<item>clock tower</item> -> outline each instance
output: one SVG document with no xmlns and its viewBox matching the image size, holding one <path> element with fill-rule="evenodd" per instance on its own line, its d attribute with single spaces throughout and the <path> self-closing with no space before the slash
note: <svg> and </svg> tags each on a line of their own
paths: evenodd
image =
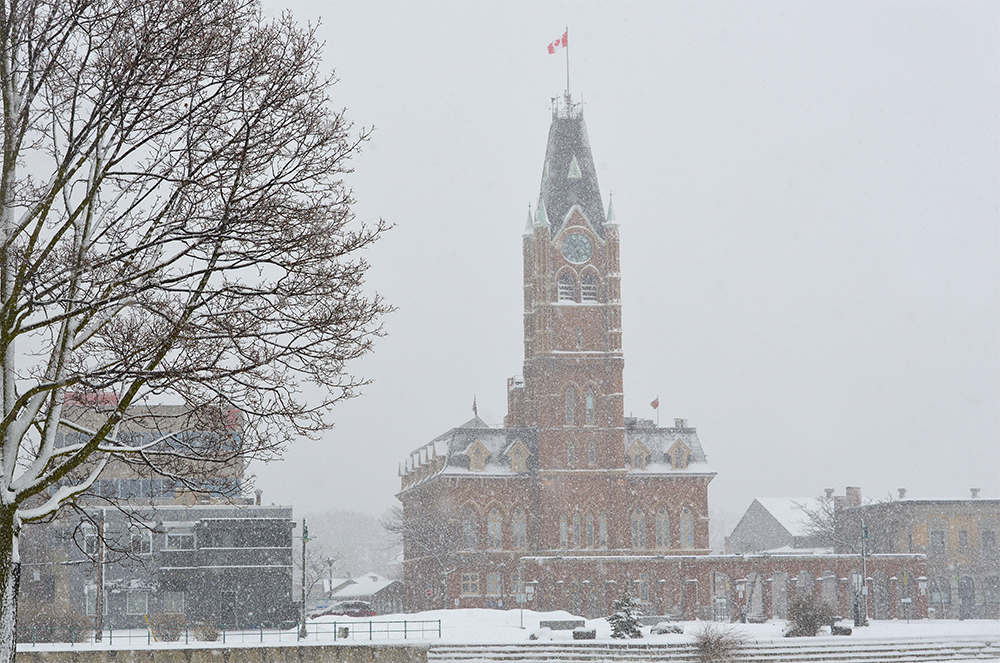
<svg viewBox="0 0 1000 663">
<path fill-rule="evenodd" d="M 524 281 L 524 375 L 508 380 L 508 412 L 504 426 L 528 426 L 538 429 L 541 521 L 555 522 L 584 496 L 594 511 L 610 515 L 606 536 L 613 548 L 623 543 L 625 514 L 616 513 L 625 501 L 622 491 L 625 475 L 625 440 L 618 228 L 610 206 L 605 214 L 582 110 L 567 94 L 553 111 L 536 210 L 529 216 L 523 239 Z M 546 529 L 551 541 L 542 541 L 542 548 L 566 547 L 557 539 L 559 528 Z"/>
</svg>

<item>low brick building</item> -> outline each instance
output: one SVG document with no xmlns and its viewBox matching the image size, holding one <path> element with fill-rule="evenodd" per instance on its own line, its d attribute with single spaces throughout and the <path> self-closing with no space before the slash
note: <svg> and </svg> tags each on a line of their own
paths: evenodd
<svg viewBox="0 0 1000 663">
<path fill-rule="evenodd" d="M 898 499 L 886 500 L 838 509 L 836 518 L 838 553 L 857 552 L 863 520 L 866 524 L 872 549 L 884 554 L 911 553 L 926 555 L 930 615 L 939 618 L 1000 618 L 1000 547 L 997 542 L 997 534 L 1000 529 L 1000 500 L 979 498 L 979 489 L 973 489 L 969 499 L 925 499 L 908 497 L 905 489 L 901 489 Z"/>
</svg>

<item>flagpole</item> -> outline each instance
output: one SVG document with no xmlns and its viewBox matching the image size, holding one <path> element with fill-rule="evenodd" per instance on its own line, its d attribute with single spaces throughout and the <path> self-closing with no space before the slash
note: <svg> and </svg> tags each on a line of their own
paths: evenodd
<svg viewBox="0 0 1000 663">
<path fill-rule="evenodd" d="M 658 429 L 660 424 L 659 419 L 659 407 L 656 408 L 657 420 L 657 427 Z M 656 401 L 659 406 L 659 398 L 657 393 Z"/>
<path fill-rule="evenodd" d="M 566 93 L 568 99 L 570 92 L 569 62 L 568 34 L 568 24 L 565 31 L 566 37 L 566 60 L 567 78 L 567 82 Z"/>
</svg>

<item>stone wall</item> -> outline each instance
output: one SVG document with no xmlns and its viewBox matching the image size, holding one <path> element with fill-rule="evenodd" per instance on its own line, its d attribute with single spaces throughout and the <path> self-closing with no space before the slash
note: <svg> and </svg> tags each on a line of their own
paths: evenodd
<svg viewBox="0 0 1000 663">
<path fill-rule="evenodd" d="M 210 647 L 191 648 L 187 647 L 155 648 L 127 650 L 101 650 L 78 648 L 57 651 L 49 650 L 34 650 L 18 651 L 14 663 L 427 663 L 427 645 L 294 645 L 292 646 Z"/>
</svg>

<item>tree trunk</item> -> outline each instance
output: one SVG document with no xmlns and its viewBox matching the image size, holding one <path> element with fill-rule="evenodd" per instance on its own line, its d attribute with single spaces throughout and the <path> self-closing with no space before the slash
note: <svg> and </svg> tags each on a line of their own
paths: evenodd
<svg viewBox="0 0 1000 663">
<path fill-rule="evenodd" d="M 0 663 L 13 663 L 16 649 L 15 636 L 18 591 L 20 576 L 20 562 L 18 552 L 19 525 L 16 514 L 17 510 L 15 505 L 6 505 L 0 509 Z"/>
</svg>

